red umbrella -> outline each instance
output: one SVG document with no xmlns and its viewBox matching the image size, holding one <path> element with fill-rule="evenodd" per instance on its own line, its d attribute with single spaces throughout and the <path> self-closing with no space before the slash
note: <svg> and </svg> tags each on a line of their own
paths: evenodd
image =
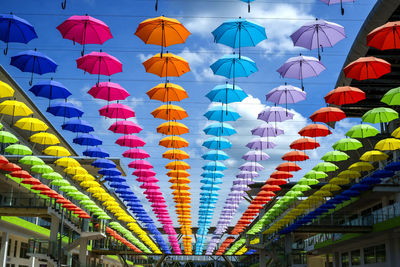
<svg viewBox="0 0 400 267">
<path fill-rule="evenodd" d="M 31 187 L 32 190 L 45 191 L 51 190 L 49 187 L 43 184 L 39 184 L 41 185 L 35 185 Z"/>
<path fill-rule="evenodd" d="M 46 190 L 48 191 L 43 191 L 39 194 L 46 195 L 52 198 L 62 199 L 65 198 L 56 192 L 57 191 L 51 190 Z"/>
<path fill-rule="evenodd" d="M 0 156 L 0 165 L 3 165 L 9 163 L 8 159 L 5 157 L 1 155 Z"/>
<path fill-rule="evenodd" d="M 21 170 L 19 171 L 14 171 L 10 173 L 10 176 L 18 178 L 32 178 L 32 177 L 27 171 Z"/>
<path fill-rule="evenodd" d="M 277 195 L 271 191 L 265 191 L 264 190 L 260 191 L 257 195 L 257 196 L 264 197 L 273 197 Z"/>
<path fill-rule="evenodd" d="M 332 133 L 328 128 L 327 126 L 320 124 L 310 124 L 301 129 L 298 133 L 302 136 L 313 137 L 324 137 L 328 135 L 332 134 Z"/>
<path fill-rule="evenodd" d="M 285 172 L 297 171 L 301 170 L 301 167 L 296 164 L 297 163 L 291 162 L 284 162 L 277 166 L 275 169 L 279 171 L 287 171 Z"/>
<path fill-rule="evenodd" d="M 21 181 L 22 184 L 39 185 L 42 184 L 41 181 L 35 178 L 27 178 Z"/>
<path fill-rule="evenodd" d="M 101 83 L 97 84 L 91 88 L 88 92 L 88 94 L 89 94 L 95 98 L 110 101 L 121 100 L 125 100 L 130 94 L 122 87 L 119 84 L 111 82 L 99 82 Z"/>
<path fill-rule="evenodd" d="M 83 70 L 91 74 L 98 74 L 98 84 L 99 82 L 100 75 L 110 76 L 114 74 L 122 71 L 122 63 L 116 58 L 112 56 L 107 53 L 99 51 L 101 52 L 92 52 L 79 58 L 76 60 L 78 68 Z"/>
<path fill-rule="evenodd" d="M 140 137 L 133 135 L 125 135 L 118 138 L 115 143 L 121 146 L 130 147 L 141 147 L 145 145 L 146 143 Z"/>
<path fill-rule="evenodd" d="M 277 171 L 273 172 L 270 176 L 270 178 L 283 179 L 288 179 L 293 177 L 293 174 L 289 173 L 291 172 L 281 171 Z"/>
<path fill-rule="evenodd" d="M 367 36 L 367 45 L 381 50 L 396 49 L 400 49 L 400 21 L 394 22 L 389 22 L 377 28 L 370 32 Z"/>
<path fill-rule="evenodd" d="M 287 184 L 287 180 L 283 179 L 269 178 L 266 182 L 266 184 L 273 185 L 279 185 L 277 186 Z M 266 200 L 265 202 L 267 202 Z"/>
<path fill-rule="evenodd" d="M 99 114 L 106 117 L 111 118 L 125 119 L 133 117 L 135 117 L 135 113 L 129 106 L 117 103 L 114 103 L 107 105 L 99 109 Z"/>
<path fill-rule="evenodd" d="M 292 151 L 283 155 L 282 160 L 291 161 L 304 161 L 309 159 L 309 156 L 305 153 L 301 151 Z"/>
<path fill-rule="evenodd" d="M 279 186 L 275 185 L 270 185 L 266 184 L 262 186 L 261 189 L 263 191 L 279 191 L 282 189 Z"/>
<path fill-rule="evenodd" d="M 310 119 L 314 122 L 322 122 L 326 123 L 339 121 L 347 117 L 346 116 L 346 115 L 341 109 L 332 107 L 323 107 L 313 113 L 310 117 Z"/>
<path fill-rule="evenodd" d="M 353 104 L 365 99 L 366 98 L 365 93 L 365 92 L 355 87 L 345 86 L 341 86 L 343 87 L 338 87 L 335 89 L 329 92 L 324 98 L 326 103 L 337 105 Z"/>
<path fill-rule="evenodd" d="M 143 130 L 140 126 L 135 123 L 131 121 L 124 120 L 122 121 L 118 121 L 112 124 L 108 129 L 109 130 L 115 133 L 125 134 L 129 134 L 138 133 L 142 131 Z"/>
<path fill-rule="evenodd" d="M 374 57 L 360 57 L 360 58 L 352 62 L 346 66 L 343 70 L 346 77 L 358 80 L 373 79 L 377 79 L 383 75 L 391 72 L 391 64 L 384 60 Z"/>
<path fill-rule="evenodd" d="M 10 172 L 14 171 L 18 171 L 23 170 L 19 166 L 13 163 L 8 163 L 6 164 L 0 165 L 0 169 L 4 171 L 10 171 Z"/>
<path fill-rule="evenodd" d="M 290 148 L 292 149 L 301 150 L 306 150 L 315 149 L 319 147 L 320 147 L 320 145 L 316 140 L 309 138 L 301 138 L 294 141 L 290 144 Z"/>
</svg>

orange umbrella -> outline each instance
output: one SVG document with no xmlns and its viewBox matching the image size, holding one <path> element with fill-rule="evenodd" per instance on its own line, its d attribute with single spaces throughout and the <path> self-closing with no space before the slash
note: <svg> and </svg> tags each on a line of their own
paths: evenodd
<svg viewBox="0 0 400 267">
<path fill-rule="evenodd" d="M 177 136 L 167 136 L 159 141 L 159 145 L 168 148 L 178 148 L 187 147 L 189 146 L 189 142 L 184 139 L 184 138 Z"/>
<path fill-rule="evenodd" d="M 189 190 L 190 188 L 191 187 L 186 184 L 174 184 L 169 188 L 172 189 L 176 189 L 180 191 L 185 190 Z"/>
<path fill-rule="evenodd" d="M 174 105 L 162 105 L 151 112 L 151 113 L 155 119 L 156 118 L 167 120 L 181 120 L 187 117 L 188 117 L 188 115 L 186 111 L 182 108 L 178 106 Z"/>
<path fill-rule="evenodd" d="M 309 138 L 301 138 L 294 141 L 290 144 L 290 148 L 292 149 L 303 150 L 315 149 L 319 147 L 320 145 L 316 140 Z"/>
<path fill-rule="evenodd" d="M 270 185 L 266 184 L 262 186 L 261 189 L 263 191 L 279 191 L 282 189 L 279 186 L 275 185 Z"/>
<path fill-rule="evenodd" d="M 177 170 L 186 170 L 191 168 L 189 164 L 183 161 L 173 161 L 169 163 L 165 166 L 166 169 Z"/>
<path fill-rule="evenodd" d="M 297 171 L 301 170 L 301 167 L 296 164 L 297 163 L 291 162 L 284 162 L 286 163 L 282 163 L 275 168 L 278 171 L 287 171 L 285 172 Z"/>
<path fill-rule="evenodd" d="M 283 179 L 275 178 L 269 178 L 266 182 L 266 184 L 273 185 L 279 185 L 277 186 L 287 184 L 287 180 Z"/>
<path fill-rule="evenodd" d="M 391 64 L 388 62 L 382 59 L 374 57 L 361 57 L 347 65 L 343 70 L 346 77 L 358 80 L 373 79 L 377 79 L 386 74 L 391 72 Z"/>
<path fill-rule="evenodd" d="M 172 121 L 168 121 L 168 122 L 163 123 L 157 127 L 157 132 L 166 135 L 180 135 L 184 134 L 189 133 L 189 130 L 187 126 L 181 123 Z"/>
<path fill-rule="evenodd" d="M 153 100 L 157 100 L 163 102 L 176 101 L 180 101 L 186 98 L 188 98 L 187 92 L 180 86 L 172 83 L 161 83 L 151 89 L 146 93 L 149 97 L 149 98 Z"/>
<path fill-rule="evenodd" d="M 176 190 L 172 192 L 173 195 L 178 196 L 190 196 L 191 194 L 189 191 L 185 190 Z"/>
<path fill-rule="evenodd" d="M 293 177 L 293 174 L 289 173 L 291 172 L 281 171 L 277 171 L 273 172 L 270 176 L 271 178 L 282 179 L 288 179 Z"/>
<path fill-rule="evenodd" d="M 264 197 L 273 197 L 277 195 L 271 191 L 265 191 L 264 190 L 260 191 L 257 195 L 257 196 Z"/>
<path fill-rule="evenodd" d="M 298 135 L 309 137 L 324 137 L 333 133 L 324 125 L 320 124 L 310 124 L 301 129 L 298 133 L 300 134 Z"/>
<path fill-rule="evenodd" d="M 190 210 L 191 206 L 190 204 L 183 203 L 179 203 L 174 206 L 177 208 L 189 208 Z"/>
<path fill-rule="evenodd" d="M 191 199 L 190 196 L 174 196 L 173 198 L 176 203 L 191 203 Z"/>
<path fill-rule="evenodd" d="M 282 160 L 291 161 L 304 161 L 308 159 L 309 159 L 308 155 L 301 151 L 292 151 L 283 155 Z"/>
<path fill-rule="evenodd" d="M 185 183 L 187 184 L 191 183 L 191 180 L 187 178 L 180 178 L 175 177 L 171 178 L 168 182 L 173 183 L 177 183 L 181 184 Z"/>
<path fill-rule="evenodd" d="M 178 77 L 190 71 L 189 63 L 184 59 L 171 53 L 167 53 L 165 54 L 157 54 L 142 63 L 147 71 L 145 72 L 151 73 L 157 75 L 161 77 Z"/>
<path fill-rule="evenodd" d="M 187 171 L 183 170 L 172 170 L 168 172 L 167 175 L 168 176 L 170 177 L 183 178 L 189 177 L 190 175 Z"/>
<path fill-rule="evenodd" d="M 188 159 L 189 157 L 189 155 L 184 151 L 177 149 L 171 149 L 173 150 L 169 150 L 163 153 L 162 156 L 164 158 L 172 160 L 179 160 Z"/>
</svg>

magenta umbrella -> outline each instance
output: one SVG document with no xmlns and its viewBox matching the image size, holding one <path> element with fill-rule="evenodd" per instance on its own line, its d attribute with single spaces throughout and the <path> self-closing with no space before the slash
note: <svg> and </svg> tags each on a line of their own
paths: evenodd
<svg viewBox="0 0 400 267">
<path fill-rule="evenodd" d="M 110 76 L 114 74 L 122 71 L 122 63 L 116 58 L 112 56 L 107 53 L 99 51 L 101 52 L 92 52 L 79 58 L 76 60 L 78 68 L 83 70 L 91 74 L 98 74 L 98 82 L 99 84 L 100 75 Z"/>
<path fill-rule="evenodd" d="M 111 82 L 100 82 L 91 88 L 88 92 L 88 94 L 89 94 L 95 98 L 104 100 L 109 101 L 121 100 L 125 100 L 130 94 L 122 87 L 119 84 Z"/>
<path fill-rule="evenodd" d="M 123 157 L 137 159 L 142 159 L 149 158 L 150 156 L 145 150 L 136 148 L 135 148 L 127 150 L 123 153 Z"/>
<path fill-rule="evenodd" d="M 113 37 L 108 26 L 104 22 L 100 20 L 87 15 L 83 16 L 75 15 L 69 18 L 62 23 L 57 27 L 64 39 L 68 39 L 83 45 L 83 49 L 81 54 L 83 57 L 85 46 L 85 44 L 102 44 Z"/>
<path fill-rule="evenodd" d="M 141 147 L 145 145 L 147 143 L 140 138 L 140 137 L 133 135 L 123 135 L 117 139 L 115 143 L 121 146 L 130 147 Z"/>
<path fill-rule="evenodd" d="M 115 133 L 126 134 L 140 133 L 143 129 L 137 124 L 131 121 L 124 120 L 122 121 L 118 121 L 113 123 L 108 129 L 109 130 Z"/>
<path fill-rule="evenodd" d="M 139 187 L 143 189 L 159 189 L 160 187 L 155 183 L 146 182 L 141 185 Z"/>
<path fill-rule="evenodd" d="M 155 177 L 138 177 L 136 180 L 136 181 L 141 182 L 158 182 L 159 180 Z"/>
<path fill-rule="evenodd" d="M 133 117 L 135 117 L 135 113 L 129 106 L 117 103 L 114 103 L 107 105 L 99 109 L 99 114 L 106 117 L 111 118 L 125 119 Z"/>
<path fill-rule="evenodd" d="M 152 169 L 153 167 L 153 165 L 149 162 L 145 160 L 137 160 L 130 162 L 128 165 L 129 168 L 142 169 Z"/>
<path fill-rule="evenodd" d="M 154 177 L 156 174 L 157 173 L 152 170 L 146 169 L 139 169 L 135 170 L 132 174 L 138 177 Z"/>
</svg>

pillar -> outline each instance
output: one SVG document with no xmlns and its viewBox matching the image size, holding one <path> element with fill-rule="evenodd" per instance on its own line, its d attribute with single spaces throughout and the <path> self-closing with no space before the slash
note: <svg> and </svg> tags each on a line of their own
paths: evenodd
<svg viewBox="0 0 400 267">
<path fill-rule="evenodd" d="M 0 265 L 2 266 L 6 266 L 7 257 L 7 253 L 8 247 L 9 237 L 8 232 L 3 232 L 2 235 L 1 243 L 0 258 Z"/>
<path fill-rule="evenodd" d="M 82 238 L 80 241 L 79 256 L 79 264 L 83 266 L 86 266 L 87 262 L 87 239 Z"/>
<path fill-rule="evenodd" d="M 260 249 L 259 252 L 259 267 L 266 267 L 267 265 L 266 266 L 267 261 L 267 257 L 265 249 Z"/>
<path fill-rule="evenodd" d="M 54 215 L 51 215 L 50 235 L 50 242 L 57 242 L 58 237 L 59 227 L 60 221 L 58 217 Z"/>
<path fill-rule="evenodd" d="M 334 252 L 333 255 L 333 266 L 336 267 L 340 267 L 340 256 L 339 252 Z"/>
<path fill-rule="evenodd" d="M 30 257 L 29 261 L 30 265 L 28 266 L 32 267 L 36 267 L 36 258 L 34 257 Z"/>
</svg>

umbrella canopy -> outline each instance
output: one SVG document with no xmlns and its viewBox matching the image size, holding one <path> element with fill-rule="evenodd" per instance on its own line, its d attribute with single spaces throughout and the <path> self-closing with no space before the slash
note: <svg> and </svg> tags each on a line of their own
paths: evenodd
<svg viewBox="0 0 400 267">
<path fill-rule="evenodd" d="M 123 100 L 124 100 L 130 95 L 127 90 L 126 91 L 123 87 L 116 83 L 110 82 L 100 82 L 91 88 L 87 93 L 91 95 L 93 97 L 97 99 L 100 99 L 108 101 Z"/>
<path fill-rule="evenodd" d="M 8 146 L 7 146 L 4 151 L 9 154 L 18 155 L 31 155 L 33 154 L 32 150 L 28 147 L 24 145 L 18 144 L 13 144 Z"/>
<path fill-rule="evenodd" d="M 160 124 L 157 128 L 157 132 L 166 135 L 180 135 L 184 134 L 189 133 L 189 128 L 185 125 L 181 123 L 172 121 L 167 121 L 167 122 Z"/>
<path fill-rule="evenodd" d="M 400 149 L 400 140 L 393 138 L 386 138 L 381 140 L 375 145 L 374 149 L 384 151 L 391 151 Z"/>
<path fill-rule="evenodd" d="M 66 167 L 78 167 L 82 165 L 76 160 L 77 159 L 66 157 L 61 158 L 57 159 L 54 163 L 55 164 L 58 166 Z"/>
<path fill-rule="evenodd" d="M 132 121 L 124 120 L 120 121 L 116 121 L 107 129 L 115 133 L 126 134 L 140 133 L 143 129 L 137 124 Z"/>
<path fill-rule="evenodd" d="M 365 99 L 365 92 L 355 87 L 345 86 L 341 86 L 343 87 L 338 87 L 328 93 L 324 98 L 326 103 L 336 105 L 341 105 L 357 103 L 358 102 Z"/>
<path fill-rule="evenodd" d="M 180 86 L 172 83 L 161 83 L 151 89 L 147 92 L 146 93 L 149 97 L 150 99 L 157 100 L 163 102 L 176 101 L 180 101 L 186 98 L 188 98 L 187 92 Z"/>
<path fill-rule="evenodd" d="M 50 146 L 43 150 L 43 154 L 44 153 L 47 155 L 59 157 L 67 157 L 71 155 L 69 151 L 65 148 L 61 146 Z"/>
<path fill-rule="evenodd" d="M 292 151 L 287 153 L 282 156 L 282 160 L 289 161 L 304 161 L 309 159 L 309 156 L 305 153 L 301 151 Z"/>
<path fill-rule="evenodd" d="M 49 166 L 44 164 L 42 165 L 35 165 L 31 167 L 31 171 L 33 172 L 42 174 L 47 173 L 52 173 L 54 172 L 53 168 L 52 168 Z"/>
<path fill-rule="evenodd" d="M 215 102 L 219 102 L 227 104 L 236 102 L 240 102 L 246 98 L 248 96 L 240 87 L 231 85 L 227 83 L 222 85 L 218 85 L 208 92 L 206 96 L 210 101 Z"/>
<path fill-rule="evenodd" d="M 396 87 L 398 88 L 394 88 L 385 93 L 385 95 L 381 98 L 381 102 L 382 102 L 389 105 L 396 105 L 396 106 L 400 105 L 400 87 Z"/>
<path fill-rule="evenodd" d="M 259 113 L 257 118 L 266 122 L 282 122 L 288 120 L 292 120 L 294 116 L 294 114 L 290 112 L 286 109 L 278 106 L 275 106 L 271 107 L 269 106 Z"/>
<path fill-rule="evenodd" d="M 208 120 L 213 120 L 221 122 L 228 121 L 235 121 L 240 118 L 240 115 L 232 108 L 227 105 L 226 106 L 222 105 L 223 106 L 215 106 L 210 108 L 204 115 Z"/>
<path fill-rule="evenodd" d="M 221 136 L 230 136 L 237 133 L 235 129 L 229 124 L 227 123 L 222 123 L 218 122 L 209 125 L 202 130 L 208 135 Z"/>
<path fill-rule="evenodd" d="M 209 151 L 203 155 L 202 156 L 203 159 L 208 160 L 224 160 L 229 159 L 229 156 L 224 152 L 220 150 L 211 150 Z"/>
<path fill-rule="evenodd" d="M 19 141 L 19 139 L 13 134 L 9 132 L 5 131 L 0 131 L 0 143 L 15 143 Z"/>
<path fill-rule="evenodd" d="M 32 132 L 41 131 L 46 131 L 48 128 L 47 124 L 40 120 L 36 118 L 21 118 L 13 125 L 17 127 L 18 128 L 23 130 L 27 130 Z"/>
<path fill-rule="evenodd" d="M 186 170 L 191 168 L 189 164 L 183 161 L 173 161 L 164 166 L 166 169 L 177 170 Z"/>
<path fill-rule="evenodd" d="M 301 167 L 296 164 L 297 163 L 291 162 L 286 162 L 278 165 L 275 169 L 278 171 L 284 171 L 288 172 L 297 171 L 301 170 Z"/>
<path fill-rule="evenodd" d="M 324 172 L 322 171 L 318 171 L 312 170 L 308 172 L 304 175 L 305 178 L 314 179 L 323 179 L 329 176 Z"/>
<path fill-rule="evenodd" d="M 75 119 L 71 119 L 66 122 L 62 125 L 62 129 L 65 130 L 67 130 L 73 132 L 88 133 L 94 131 L 94 129 L 92 125 L 86 121 L 79 118 Z"/>
<path fill-rule="evenodd" d="M 316 140 L 309 138 L 301 138 L 294 141 L 290 144 L 290 148 L 292 149 L 301 150 L 317 149 L 320 145 Z"/>
<path fill-rule="evenodd" d="M 107 105 L 99 109 L 99 114 L 108 118 L 127 119 L 133 117 L 135 117 L 135 113 L 132 108 L 129 107 L 129 106 L 118 103 L 113 103 L 108 105 Z"/>
<path fill-rule="evenodd" d="M 58 82 L 52 80 L 48 80 L 46 81 L 42 81 L 37 83 L 32 87 L 28 90 L 31 92 L 36 96 L 46 98 L 50 100 L 57 99 L 66 99 L 71 95 L 73 95 L 71 93 L 65 86 Z"/>
<path fill-rule="evenodd" d="M 346 66 L 343 70 L 346 77 L 358 80 L 373 79 L 377 79 L 386 74 L 391 72 L 391 67 L 390 63 L 382 59 L 374 57 L 360 57 L 360 58 L 352 62 Z"/>
<path fill-rule="evenodd" d="M 184 59 L 171 53 L 166 53 L 164 54 L 157 54 L 142 63 L 144 65 L 146 72 L 148 72 L 159 76 L 160 77 L 178 77 L 190 71 L 189 63 Z"/>
<path fill-rule="evenodd" d="M 331 152 L 327 152 L 324 156 L 321 157 L 322 160 L 330 162 L 344 161 L 350 158 L 346 153 L 339 151 L 329 151 Z"/>
<path fill-rule="evenodd" d="M 140 138 L 140 137 L 132 135 L 123 135 L 116 140 L 115 143 L 121 146 L 130 147 L 141 147 L 145 145 L 147 143 Z"/>
<path fill-rule="evenodd" d="M 388 155 L 383 152 L 375 150 L 371 150 L 364 153 L 360 158 L 360 160 L 370 162 L 375 162 L 383 160 L 386 160 L 388 157 Z"/>
<path fill-rule="evenodd" d="M 367 162 L 356 162 L 349 166 L 348 169 L 352 171 L 359 171 L 357 172 L 366 171 L 370 171 L 375 169 L 375 167 L 371 164 Z"/>
<path fill-rule="evenodd" d="M 83 150 L 83 155 L 90 157 L 94 157 L 105 158 L 110 156 L 110 154 L 102 149 L 103 148 L 97 147 L 90 147 L 92 148 L 87 148 L 84 152 Z"/>
<path fill-rule="evenodd" d="M 284 134 L 284 130 L 274 127 L 271 125 L 267 123 L 263 123 L 265 124 L 260 125 L 253 129 L 251 131 L 253 135 L 257 135 L 261 137 L 275 137 Z M 273 114 L 271 114 L 271 118 L 273 118 Z M 286 118 L 286 114 L 285 117 L 283 118 Z"/>
<path fill-rule="evenodd" d="M 246 77 L 258 71 L 256 64 L 254 61 L 247 57 L 233 54 L 234 55 L 225 55 L 219 59 L 210 66 L 212 70 L 215 75 L 219 75 L 227 78 Z"/>
<path fill-rule="evenodd" d="M 73 143 L 78 144 L 84 146 L 97 146 L 102 144 L 103 142 L 96 136 L 91 134 L 85 133 L 81 133 L 83 134 L 79 134 L 73 139 Z"/>
<path fill-rule="evenodd" d="M 107 53 L 99 51 L 101 52 L 92 52 L 86 55 L 82 56 L 76 60 L 77 68 L 81 69 L 91 74 L 94 74 L 110 76 L 116 73 L 122 72 L 122 63 L 116 58 L 112 56 Z"/>
<path fill-rule="evenodd" d="M 385 24 L 372 30 L 367 36 L 367 46 L 374 47 L 380 50 L 396 49 L 400 49 L 400 25 L 398 21 L 394 21 L 392 22 L 388 22 Z"/>
<path fill-rule="evenodd" d="M 310 117 L 310 119 L 314 122 L 322 122 L 326 123 L 339 121 L 347 117 L 346 116 L 346 115 L 341 109 L 332 107 L 323 107 L 313 113 Z"/>
<path fill-rule="evenodd" d="M 34 166 L 35 165 L 40 165 L 45 164 L 43 160 L 35 156 L 25 156 L 18 161 L 18 162 L 22 164 Z"/>
<path fill-rule="evenodd" d="M 124 157 L 136 159 L 142 159 L 149 158 L 150 156 L 147 152 L 142 149 L 133 148 L 124 152 L 123 155 Z"/>
<path fill-rule="evenodd" d="M 266 96 L 266 101 L 268 101 L 272 102 L 276 104 L 291 104 L 296 103 L 302 101 L 306 99 L 306 93 L 299 88 L 295 87 L 291 85 L 287 85 L 285 84 L 271 90 Z"/>
<path fill-rule="evenodd" d="M 332 148 L 336 150 L 343 151 L 356 150 L 362 147 L 363 146 L 361 142 L 356 139 L 350 138 L 344 138 L 339 140 L 332 145 Z"/>
<path fill-rule="evenodd" d="M 250 148 L 251 149 L 263 150 L 264 149 L 273 149 L 276 145 L 276 144 L 270 141 L 266 140 L 263 138 L 258 137 L 253 139 L 248 143 L 247 142 L 246 147 Z"/>
<path fill-rule="evenodd" d="M 341 14 L 344 15 L 344 12 L 343 3 L 348 2 L 353 2 L 356 0 L 319 0 L 327 4 L 328 5 L 334 4 L 338 4 L 340 3 L 341 10 Z"/>
<path fill-rule="evenodd" d="M 31 142 L 36 143 L 43 145 L 52 145 L 59 144 L 60 142 L 58 138 L 53 134 L 45 132 L 38 132 L 40 133 L 33 134 L 29 139 Z"/>
<path fill-rule="evenodd" d="M 346 134 L 346 136 L 353 138 L 365 138 L 375 136 L 378 134 L 379 134 L 379 130 L 372 126 L 367 124 L 360 124 L 352 127 Z"/>
<path fill-rule="evenodd" d="M 159 145 L 168 148 L 180 148 L 187 147 L 189 146 L 189 142 L 184 139 L 184 138 L 176 136 L 167 136 L 159 141 Z"/>
<path fill-rule="evenodd" d="M 154 166 L 147 161 L 145 160 L 136 160 L 131 162 L 128 165 L 129 168 L 142 169 L 152 169 L 153 167 Z"/>
<path fill-rule="evenodd" d="M 262 161 L 267 160 L 271 157 L 269 155 L 264 152 L 257 150 L 253 150 L 246 153 L 242 156 L 242 159 L 249 161 Z"/>
<path fill-rule="evenodd" d="M 186 111 L 182 108 L 178 106 L 169 104 L 167 105 L 163 105 L 157 108 L 151 112 L 154 118 L 164 119 L 165 120 L 181 120 L 187 117 L 188 117 L 188 115 Z"/>
<path fill-rule="evenodd" d="M 202 167 L 203 170 L 207 170 L 214 171 L 212 170 L 218 171 L 222 171 L 227 169 L 227 168 L 224 163 L 217 161 L 213 161 L 215 162 L 209 162 Z"/>
<path fill-rule="evenodd" d="M 311 137 L 315 138 L 316 137 L 324 137 L 333 133 L 324 125 L 320 124 L 310 124 L 301 129 L 301 130 L 297 133 L 302 136 Z"/>
<path fill-rule="evenodd" d="M 82 116 L 84 112 L 74 104 L 67 102 L 57 102 L 59 103 L 54 103 L 50 104 L 46 111 L 56 116 L 67 118 L 80 117 Z"/>
<path fill-rule="evenodd" d="M 32 114 L 34 112 L 24 103 L 19 101 L 13 100 L 6 100 L 1 103 L 0 104 L 0 113 L 3 114 L 13 116 L 28 116 Z"/>
<path fill-rule="evenodd" d="M 384 122 L 389 122 L 395 119 L 399 118 L 398 112 L 390 108 L 378 107 L 380 108 L 375 108 L 368 111 L 362 116 L 362 121 L 365 122 L 374 123 L 372 124 Z"/>
<path fill-rule="evenodd" d="M 6 83 L 2 81 L 0 81 L 0 98 L 10 97 L 14 96 L 14 90 L 11 86 Z"/>
</svg>

